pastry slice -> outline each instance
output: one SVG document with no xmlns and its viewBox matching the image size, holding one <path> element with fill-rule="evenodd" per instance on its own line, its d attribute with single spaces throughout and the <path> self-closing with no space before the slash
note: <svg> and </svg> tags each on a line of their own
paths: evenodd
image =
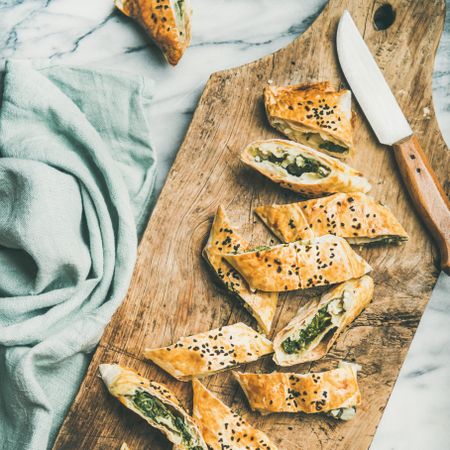
<svg viewBox="0 0 450 450">
<path fill-rule="evenodd" d="M 341 193 L 326 197 L 282 205 L 266 205 L 255 208 L 255 212 L 273 233 L 284 242 L 292 242 L 304 239 L 309 239 L 327 234 L 331 234 L 345 238 L 349 243 L 360 245 L 387 243 L 399 244 L 407 240 L 408 236 L 406 232 L 390 210 L 374 199 L 362 193 L 345 194 Z"/>
<path fill-rule="evenodd" d="M 207 446 L 198 427 L 194 421 L 185 411 L 173 393 L 163 385 L 149 380 L 141 376 L 132 369 L 113 364 L 101 364 L 99 368 L 100 374 L 110 393 L 129 409 L 137 414 L 153 427 L 161 431 L 174 445 L 174 449 L 181 450 L 208 450 Z"/>
<path fill-rule="evenodd" d="M 283 329 L 277 334 L 274 340 L 274 348 L 275 352 L 274 359 L 275 363 L 281 366 L 289 366 L 319 359 L 325 356 L 334 343 L 341 332 L 356 319 L 356 318 L 370 302 L 373 296 L 374 286 L 372 278 L 366 275 L 361 278 L 350 280 L 336 286 L 322 296 L 320 301 L 312 308 L 299 314 Z"/>
<path fill-rule="evenodd" d="M 240 300 L 243 305 L 256 320 L 263 333 L 267 334 L 270 332 L 271 326 L 276 309 L 278 298 L 278 293 L 254 292 L 250 291 L 245 281 L 238 272 L 223 259 L 222 255 L 232 252 L 240 252 L 250 249 L 249 243 L 237 234 L 228 219 L 222 206 L 219 206 L 210 233 L 208 241 L 203 251 L 203 255 L 227 289 L 231 293 Z"/>
<path fill-rule="evenodd" d="M 359 172 L 342 162 L 296 142 L 277 139 L 270 140 L 256 141 L 248 145 L 241 153 L 241 161 L 248 166 L 256 170 L 272 181 L 286 188 L 308 197 L 319 197 L 329 194 L 340 192 L 350 193 L 357 192 L 368 192 L 371 187 L 366 178 Z"/>
<path fill-rule="evenodd" d="M 348 420 L 355 415 L 356 407 L 362 401 L 357 381 L 357 375 L 358 365 L 344 362 L 340 362 L 339 368 L 323 372 L 302 374 L 274 372 L 270 374 L 242 373 L 238 372 L 234 373 L 248 400 L 251 409 L 258 411 L 263 414 L 287 412 L 292 413 L 302 412 L 307 414 L 318 413 L 327 413 L 331 416 L 343 420 Z"/>
<path fill-rule="evenodd" d="M 144 354 L 145 358 L 149 359 L 180 381 L 187 381 L 195 377 L 205 377 L 237 365 L 252 362 L 263 356 L 273 353 L 273 347 L 270 341 L 243 323 L 221 327 L 204 333 L 182 338 L 174 344 L 167 347 L 154 349 L 145 349 Z"/>
<path fill-rule="evenodd" d="M 225 449 L 242 450 L 276 450 L 277 448 L 270 440 L 266 434 L 252 426 L 239 415 L 235 413 L 202 385 L 198 380 L 193 379 L 193 417 L 197 422 L 207 444 L 213 450 L 221 450 Z"/>
<path fill-rule="evenodd" d="M 264 247 L 255 251 L 250 251 L 238 254 L 229 254 L 225 256 L 226 260 L 243 276 L 251 288 L 271 292 L 278 292 L 309 288 L 317 286 L 339 283 L 354 278 L 358 278 L 369 272 L 371 268 L 366 261 L 354 252 L 346 240 L 332 235 L 327 235 L 305 241 L 299 241 L 288 244 L 283 244 L 271 247 Z"/>
<path fill-rule="evenodd" d="M 267 116 L 271 125 L 290 139 L 321 151 L 338 158 L 346 158 L 353 152 L 351 94 L 349 90 L 335 91 L 327 80 L 326 82 L 306 83 L 285 87 L 269 86 L 264 89 L 264 100 Z"/>
<path fill-rule="evenodd" d="M 115 6 L 123 13 L 138 23 L 162 51 L 168 62 L 172 65 L 176 65 L 189 45 L 191 36 L 191 28 L 190 24 L 191 8 L 188 0 L 114 0 Z"/>
</svg>

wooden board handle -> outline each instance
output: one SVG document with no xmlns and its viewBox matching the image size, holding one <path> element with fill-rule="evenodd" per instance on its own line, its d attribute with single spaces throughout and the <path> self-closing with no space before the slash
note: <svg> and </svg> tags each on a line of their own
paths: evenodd
<svg viewBox="0 0 450 450">
<path fill-rule="evenodd" d="M 441 261 L 441 267 L 446 273 L 450 275 L 450 263 L 449 259 L 450 249 L 450 203 L 432 168 L 428 160 L 416 137 L 414 135 L 394 145 L 395 157 L 409 193 L 423 221 L 437 243 L 440 251 Z"/>
</svg>

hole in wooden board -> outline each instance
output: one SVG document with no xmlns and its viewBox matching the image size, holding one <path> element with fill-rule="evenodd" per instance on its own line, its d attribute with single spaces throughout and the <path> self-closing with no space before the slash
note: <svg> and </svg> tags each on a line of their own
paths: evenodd
<svg viewBox="0 0 450 450">
<path fill-rule="evenodd" d="M 386 30 L 392 25 L 395 20 L 396 15 L 395 12 L 390 4 L 387 3 L 382 5 L 375 11 L 373 20 L 375 29 L 378 30 Z"/>
</svg>

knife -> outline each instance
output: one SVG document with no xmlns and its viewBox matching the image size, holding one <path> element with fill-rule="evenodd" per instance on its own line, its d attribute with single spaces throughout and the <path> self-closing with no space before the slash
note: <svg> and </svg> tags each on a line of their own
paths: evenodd
<svg viewBox="0 0 450 450">
<path fill-rule="evenodd" d="M 420 216 L 436 242 L 440 251 L 441 261 L 441 268 L 450 276 L 450 203 L 427 158 L 380 70 L 351 17 L 349 12 L 345 10 L 339 22 L 337 32 L 337 54 L 343 72 L 351 89 L 380 143 L 393 147 L 398 167 L 411 198 Z"/>
</svg>

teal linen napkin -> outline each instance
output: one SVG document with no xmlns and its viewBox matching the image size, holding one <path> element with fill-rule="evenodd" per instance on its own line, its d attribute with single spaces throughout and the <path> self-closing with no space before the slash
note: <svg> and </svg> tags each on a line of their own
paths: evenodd
<svg viewBox="0 0 450 450">
<path fill-rule="evenodd" d="M 154 153 L 149 141 L 149 130 L 144 110 L 151 97 L 152 83 L 141 77 L 104 70 L 64 67 L 36 70 L 30 63 L 13 61 L 7 64 L 3 84 L 3 99 L 0 110 L 0 449 L 5 450 L 37 450 L 49 448 L 85 373 L 90 353 L 100 338 L 106 325 L 126 294 L 136 257 L 137 237 L 147 220 L 149 200 L 155 179 Z"/>
</svg>

